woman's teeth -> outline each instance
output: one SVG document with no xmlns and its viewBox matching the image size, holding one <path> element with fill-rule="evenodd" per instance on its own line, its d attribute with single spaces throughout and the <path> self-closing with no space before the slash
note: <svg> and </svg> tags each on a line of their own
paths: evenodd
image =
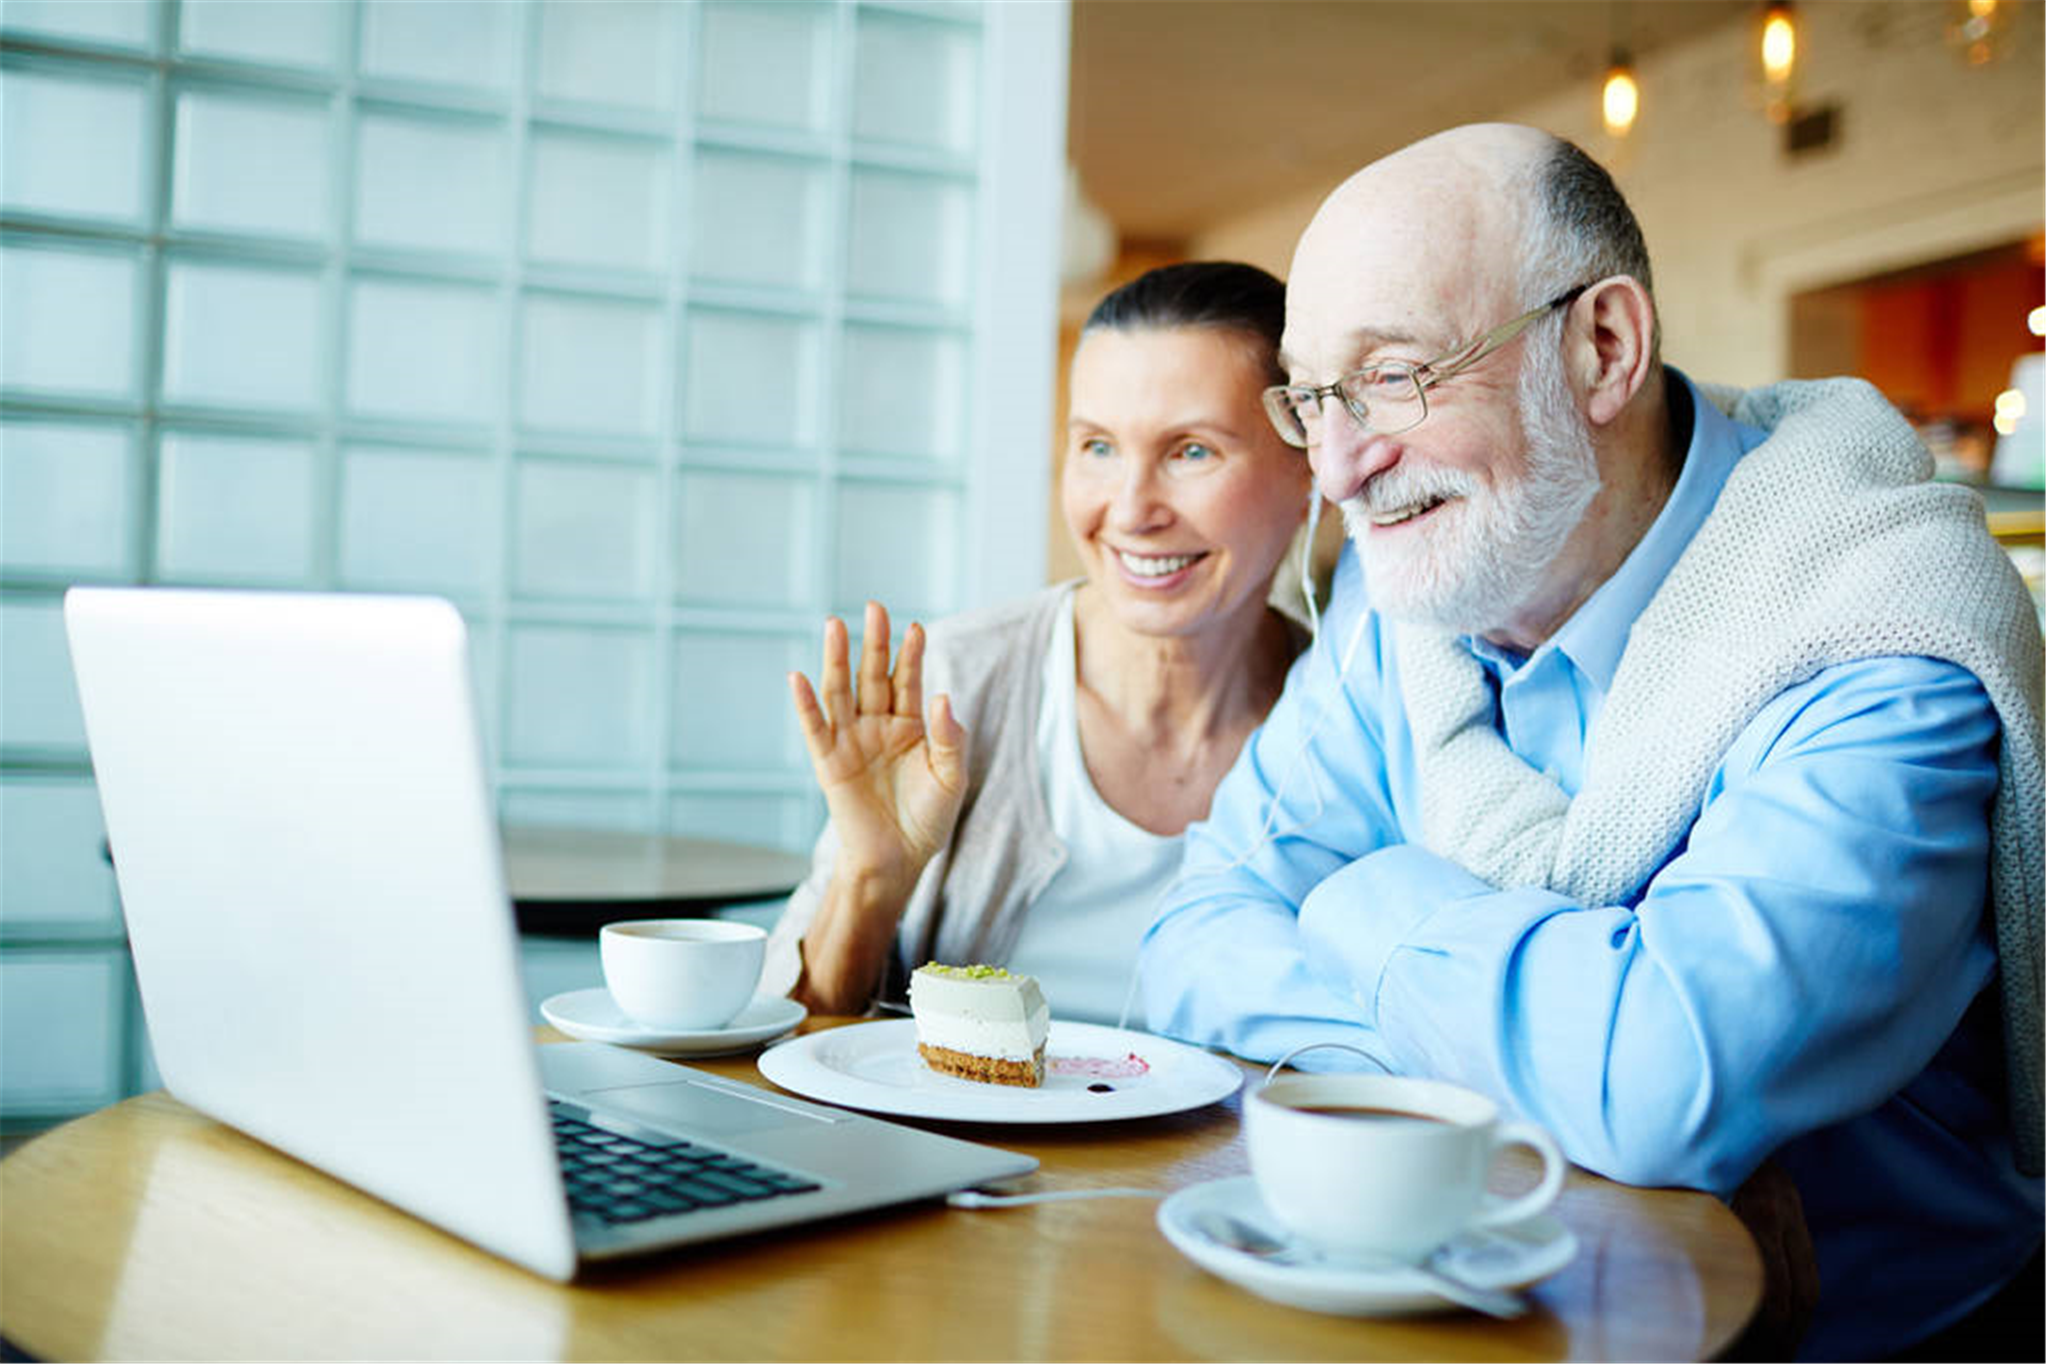
<svg viewBox="0 0 2046 1364">
<path fill-rule="evenodd" d="M 1123 551 L 1116 551 L 1119 561 L 1132 574 L 1145 577 L 1163 577 L 1177 572 L 1197 561 L 1202 555 L 1198 554 L 1152 557 L 1134 555 Z"/>
</svg>

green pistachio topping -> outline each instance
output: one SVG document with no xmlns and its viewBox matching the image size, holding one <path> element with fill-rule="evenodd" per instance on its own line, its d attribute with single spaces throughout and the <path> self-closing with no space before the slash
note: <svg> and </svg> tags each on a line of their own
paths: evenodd
<svg viewBox="0 0 2046 1364">
<path fill-rule="evenodd" d="M 925 964 L 923 970 L 948 978 L 982 980 L 1011 978 L 1012 973 L 1003 968 L 985 964 L 978 964 L 962 966 L 951 966 L 932 961 Z"/>
</svg>

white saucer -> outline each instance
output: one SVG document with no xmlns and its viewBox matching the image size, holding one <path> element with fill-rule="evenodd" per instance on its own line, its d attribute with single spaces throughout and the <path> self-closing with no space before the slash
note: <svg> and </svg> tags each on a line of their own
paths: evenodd
<svg viewBox="0 0 2046 1364">
<path fill-rule="evenodd" d="M 1323 1262 L 1275 1263 L 1214 1241 L 1197 1229 L 1197 1218 L 1204 1212 L 1220 1212 L 1276 1236 L 1283 1235 L 1260 1201 L 1252 1177 L 1242 1176 L 1193 1185 L 1170 1196 L 1156 1212 L 1159 1229 L 1176 1248 L 1206 1269 L 1268 1300 L 1320 1312 L 1353 1316 L 1392 1316 L 1447 1310 L 1456 1306 L 1433 1291 L 1426 1279 L 1404 1267 L 1375 1268 Z M 1571 1261 L 1579 1249 L 1574 1235 L 1552 1216 L 1540 1215 L 1514 1226 L 1464 1233 L 1450 1243 L 1441 1266 L 1477 1286 L 1502 1289 L 1519 1289 L 1557 1272 Z"/>
<path fill-rule="evenodd" d="M 541 1003 L 541 1013 L 549 1024 L 577 1039 L 618 1045 L 665 1056 L 710 1056 L 742 1051 L 792 1030 L 806 1017 L 807 1009 L 800 1003 L 782 996 L 758 996 L 722 1028 L 691 1031 L 668 1031 L 649 1028 L 626 1015 L 602 986 L 554 995 Z"/>
</svg>

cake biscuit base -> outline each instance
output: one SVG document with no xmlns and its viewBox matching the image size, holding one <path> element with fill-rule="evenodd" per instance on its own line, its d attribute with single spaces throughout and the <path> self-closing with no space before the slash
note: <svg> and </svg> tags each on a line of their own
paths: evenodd
<svg viewBox="0 0 2046 1364">
<path fill-rule="evenodd" d="M 934 1071 L 977 1082 L 1023 1087 L 1041 1087 L 1044 1073 L 1044 1050 L 1041 1044 L 1029 1061 L 982 1056 L 918 1042 L 917 1049 L 924 1062 Z"/>
</svg>

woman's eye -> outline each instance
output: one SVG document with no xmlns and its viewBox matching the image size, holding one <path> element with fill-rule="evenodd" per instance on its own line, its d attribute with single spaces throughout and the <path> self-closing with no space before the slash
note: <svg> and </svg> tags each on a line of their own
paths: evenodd
<svg viewBox="0 0 2046 1364">
<path fill-rule="evenodd" d="M 1082 441 L 1079 447 L 1080 453 L 1093 458 L 1106 458 L 1114 455 L 1114 449 L 1110 442 L 1102 438 L 1095 437 Z"/>
<path fill-rule="evenodd" d="M 1205 462 L 1214 459 L 1216 452 L 1210 447 L 1198 442 L 1189 442 L 1178 449 L 1178 458 L 1193 463 Z"/>
</svg>

